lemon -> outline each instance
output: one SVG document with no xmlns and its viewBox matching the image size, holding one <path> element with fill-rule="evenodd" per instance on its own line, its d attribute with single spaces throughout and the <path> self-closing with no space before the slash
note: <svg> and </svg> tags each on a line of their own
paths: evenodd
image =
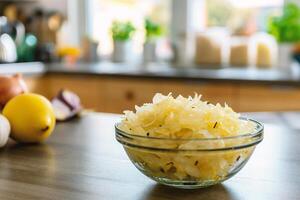
<svg viewBox="0 0 300 200">
<path fill-rule="evenodd" d="M 51 103 L 44 97 L 40 95 L 31 93 L 25 93 L 17 96 L 10 100 L 6 105 L 3 110 L 3 114 L 9 121 L 11 125 L 11 137 L 15 140 L 20 142 L 29 143 L 36 143 L 41 142 L 48 138 L 51 134 L 54 129 L 55 125 L 55 116 L 52 107 Z"/>
</svg>

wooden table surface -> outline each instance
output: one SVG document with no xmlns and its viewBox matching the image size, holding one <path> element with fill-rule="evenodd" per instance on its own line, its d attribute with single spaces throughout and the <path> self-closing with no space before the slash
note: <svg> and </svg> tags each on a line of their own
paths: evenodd
<svg viewBox="0 0 300 200">
<path fill-rule="evenodd" d="M 157 184 L 140 173 L 129 161 L 121 146 L 114 138 L 114 124 L 120 117 L 116 115 L 106 114 L 89 114 L 80 119 L 58 124 L 52 137 L 43 145 L 33 145 L 27 146 L 11 143 L 4 149 L 0 150 L 0 200 L 39 200 L 43 199 L 54 200 L 78 200 L 102 199 L 115 200 L 141 200 L 194 199 L 218 199 L 223 200 L 232 199 L 236 200 L 261 199 L 276 199 L 285 200 L 300 199 L 300 133 L 299 129 L 300 113 L 258 113 L 249 115 L 265 123 L 265 139 L 257 148 L 247 165 L 234 177 L 222 184 L 204 189 L 190 190 L 177 189 Z"/>
</svg>

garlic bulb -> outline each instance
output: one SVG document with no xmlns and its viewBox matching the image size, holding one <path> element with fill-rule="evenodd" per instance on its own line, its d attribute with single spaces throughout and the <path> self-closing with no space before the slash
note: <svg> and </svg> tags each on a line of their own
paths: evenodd
<svg viewBox="0 0 300 200">
<path fill-rule="evenodd" d="M 9 138 L 10 131 L 11 129 L 9 121 L 8 122 L 7 118 L 0 114 L 0 147 L 1 147 L 5 146 Z"/>
</svg>

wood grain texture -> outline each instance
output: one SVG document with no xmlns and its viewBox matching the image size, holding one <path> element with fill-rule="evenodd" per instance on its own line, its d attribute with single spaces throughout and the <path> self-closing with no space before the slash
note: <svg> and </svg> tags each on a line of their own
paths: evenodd
<svg viewBox="0 0 300 200">
<path fill-rule="evenodd" d="M 300 88 L 293 86 L 278 86 L 272 85 L 274 86 L 264 85 L 240 85 L 237 90 L 238 92 L 237 97 L 239 98 L 237 106 L 241 112 L 262 111 L 287 111 L 300 110 Z"/>
<path fill-rule="evenodd" d="M 50 99 L 57 94 L 60 89 L 69 89 L 77 93 L 81 98 L 83 104 L 86 108 L 101 112 L 120 113 L 124 110 L 129 109 L 133 109 L 135 105 L 140 105 L 146 102 L 150 102 L 154 94 L 158 92 L 165 94 L 172 93 L 176 96 L 180 94 L 185 96 L 192 95 L 196 92 L 203 95 L 203 99 L 208 100 L 213 103 L 227 103 L 237 111 L 241 112 L 262 111 L 275 111 L 300 110 L 300 87 L 296 86 L 281 86 L 257 84 L 248 85 L 246 84 L 238 84 L 222 82 L 199 82 L 183 80 L 159 80 L 143 78 L 143 79 L 126 78 L 108 77 L 102 77 L 87 75 L 75 75 L 52 74 L 38 77 L 26 77 L 26 81 L 29 86 L 30 91 L 42 94 Z"/>
<path fill-rule="evenodd" d="M 121 78 L 74 75 L 69 76 L 65 75 L 47 75 L 42 78 L 29 77 L 25 80 L 30 86 L 30 90 L 44 95 L 49 98 L 53 98 L 61 88 L 72 90 L 77 93 L 81 98 L 83 104 L 86 108 L 95 110 L 101 112 L 120 113 L 124 110 L 129 109 L 133 109 L 135 105 L 140 105 L 146 102 L 150 102 L 155 94 L 159 92 L 166 95 L 170 93 L 177 95 L 181 94 L 187 96 L 195 93 L 202 94 L 204 99 L 209 99 L 211 103 L 226 102 L 234 107 L 235 107 L 234 89 L 231 84 L 217 83 L 207 83 L 184 81 L 162 80 L 160 81 L 148 79 L 141 79 Z"/>
<path fill-rule="evenodd" d="M 222 184 L 204 189 L 192 190 L 181 190 L 157 184 L 140 173 L 131 163 L 124 152 L 121 145 L 117 143 L 114 137 L 114 125 L 119 119 L 119 115 L 105 114 L 97 114 L 91 113 L 79 119 L 64 123 L 57 124 L 56 130 L 49 140 L 44 145 L 19 145 L 12 142 L 4 149 L 0 150 L 0 200 L 39 200 L 43 199 L 50 200 L 107 200 L 166 200 L 170 199 L 179 200 L 199 199 L 238 200 L 268 199 L 277 200 L 287 199 L 292 200 L 300 198 L 300 134 L 298 130 L 286 127 L 280 115 L 265 113 L 247 115 L 265 122 L 265 139 L 257 148 L 247 165 L 236 176 Z"/>
</svg>

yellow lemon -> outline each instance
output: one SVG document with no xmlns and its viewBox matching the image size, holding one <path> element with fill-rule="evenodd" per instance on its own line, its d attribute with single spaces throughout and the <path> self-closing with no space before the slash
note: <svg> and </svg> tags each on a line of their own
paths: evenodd
<svg viewBox="0 0 300 200">
<path fill-rule="evenodd" d="M 51 103 L 44 97 L 38 94 L 26 93 L 17 96 L 10 100 L 5 106 L 3 110 L 3 114 L 9 121 L 11 125 L 11 137 L 15 140 L 20 142 L 29 143 L 34 143 L 41 142 L 48 138 L 51 134 L 54 129 L 55 125 L 55 116 L 52 107 Z"/>
</svg>

